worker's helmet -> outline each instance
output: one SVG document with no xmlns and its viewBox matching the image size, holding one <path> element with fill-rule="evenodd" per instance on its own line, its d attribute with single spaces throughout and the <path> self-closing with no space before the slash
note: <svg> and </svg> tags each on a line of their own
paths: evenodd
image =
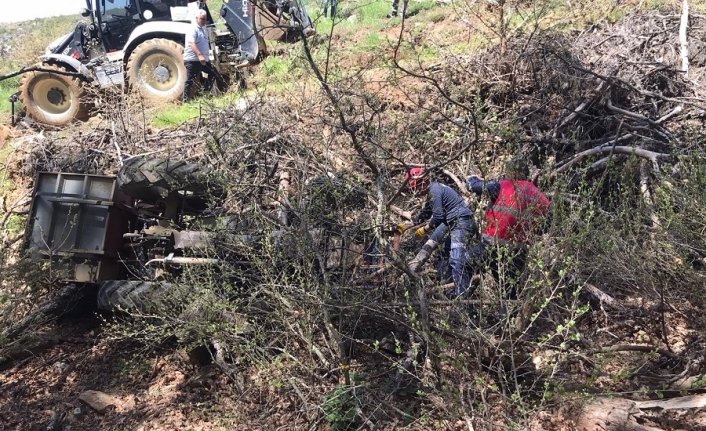
<svg viewBox="0 0 706 431">
<path fill-rule="evenodd" d="M 528 164 L 523 160 L 519 158 L 514 158 L 507 161 L 504 166 L 505 176 L 511 179 L 520 180 L 525 180 L 529 177 L 530 173 Z"/>
<path fill-rule="evenodd" d="M 427 191 L 428 185 L 428 173 L 422 168 L 415 167 L 410 169 L 405 175 L 405 180 L 410 190 L 414 193 L 422 193 Z"/>
</svg>

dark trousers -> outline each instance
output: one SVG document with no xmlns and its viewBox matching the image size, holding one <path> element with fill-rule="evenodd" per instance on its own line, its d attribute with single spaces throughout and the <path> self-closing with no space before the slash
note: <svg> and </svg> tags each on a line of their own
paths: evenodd
<svg viewBox="0 0 706 431">
<path fill-rule="evenodd" d="M 192 86 L 193 88 L 195 81 L 199 86 L 203 72 L 207 74 L 207 80 L 202 92 L 206 93 L 210 91 L 216 77 L 216 72 L 210 62 L 206 62 L 205 66 L 198 61 L 185 61 L 186 75 L 186 79 L 184 87 L 183 96 L 182 100 L 185 102 L 191 99 Z"/>
<path fill-rule="evenodd" d="M 393 17 L 398 15 L 398 10 L 399 0 L 392 0 L 392 5 L 391 12 L 389 16 Z M 402 5 L 402 10 L 400 15 L 404 16 L 406 13 L 407 6 L 408 4 L 408 0 L 403 0 Z"/>
<path fill-rule="evenodd" d="M 477 230 L 475 223 L 472 218 L 466 217 L 460 217 L 451 223 L 449 236 L 445 244 L 445 249 L 449 250 L 449 269 L 454 283 L 454 287 L 452 291 L 447 292 L 447 297 L 458 297 L 465 293 L 469 287 L 472 273 L 470 269 L 470 261 L 467 247 L 471 242 Z"/>
<path fill-rule="evenodd" d="M 337 1 L 335 0 L 323 0 L 322 15 L 323 17 L 327 17 L 327 13 L 329 8 L 329 3 L 330 5 L 330 18 L 334 18 L 336 13 Z"/>
<path fill-rule="evenodd" d="M 528 251 L 526 245 L 509 243 L 501 245 L 497 244 L 492 244 L 484 239 L 479 245 L 475 246 L 471 249 L 470 256 L 473 266 L 477 272 L 481 272 L 486 268 L 490 269 L 495 280 L 502 290 L 503 294 L 506 299 L 516 299 L 518 287 L 522 272 L 525 266 Z"/>
</svg>

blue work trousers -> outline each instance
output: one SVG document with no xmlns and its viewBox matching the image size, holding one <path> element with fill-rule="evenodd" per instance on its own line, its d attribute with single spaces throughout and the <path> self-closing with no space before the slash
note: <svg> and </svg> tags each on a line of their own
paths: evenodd
<svg viewBox="0 0 706 431">
<path fill-rule="evenodd" d="M 447 297 L 454 298 L 463 295 L 469 287 L 471 280 L 470 260 L 467 251 L 468 244 L 473 240 L 473 236 L 477 230 L 474 221 L 469 217 L 459 217 L 450 225 L 449 248 L 449 266 L 455 287 L 451 290 L 447 291 Z"/>
</svg>

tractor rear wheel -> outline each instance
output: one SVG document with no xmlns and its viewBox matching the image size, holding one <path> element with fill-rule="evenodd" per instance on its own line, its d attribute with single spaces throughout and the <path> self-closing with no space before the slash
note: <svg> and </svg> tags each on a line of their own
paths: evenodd
<svg viewBox="0 0 706 431">
<path fill-rule="evenodd" d="M 23 76 L 20 83 L 20 100 L 28 116 L 36 122 L 53 126 L 65 126 L 75 120 L 88 120 L 90 104 L 82 81 L 71 76 L 54 73 L 50 70 L 67 71 L 62 66 L 37 64 L 36 66 L 49 70 L 27 72 Z"/>
<path fill-rule="evenodd" d="M 158 38 L 147 40 L 136 47 L 129 58 L 126 67 L 126 75 L 131 88 L 145 98 L 156 102 L 169 102 L 181 100 L 186 76 L 186 71 L 183 61 L 183 46 L 171 40 Z"/>
<path fill-rule="evenodd" d="M 122 191 L 134 198 L 149 202 L 155 202 L 173 191 L 181 190 L 191 192 L 194 198 L 203 197 L 207 195 L 214 196 L 222 193 L 222 186 L 212 180 L 209 175 L 210 169 L 202 167 L 194 163 L 184 161 L 146 157 L 138 157 L 126 161 L 119 171 L 117 177 L 118 184 Z"/>
<path fill-rule="evenodd" d="M 138 310 L 145 311 L 161 304 L 160 296 L 172 286 L 168 283 L 160 283 L 144 281 L 128 280 L 109 280 L 103 282 L 98 290 L 97 305 L 99 309 L 108 310 L 108 311 L 117 309 L 128 310 Z"/>
</svg>

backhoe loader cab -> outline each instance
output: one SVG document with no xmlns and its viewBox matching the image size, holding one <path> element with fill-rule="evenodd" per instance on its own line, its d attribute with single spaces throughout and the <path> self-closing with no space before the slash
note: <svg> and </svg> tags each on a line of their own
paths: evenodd
<svg viewBox="0 0 706 431">
<path fill-rule="evenodd" d="M 79 22 L 72 32 L 58 39 L 48 46 L 36 70 L 24 74 L 20 86 L 19 97 L 28 116 L 36 122 L 54 126 L 64 126 L 75 120 L 86 120 L 94 103 L 86 91 L 91 87 L 98 88 L 119 87 L 137 92 L 144 98 L 156 102 L 173 102 L 181 99 L 186 75 L 183 59 L 185 36 L 192 28 L 192 20 L 200 8 L 206 10 L 211 62 L 222 77 L 228 77 L 255 61 L 264 50 L 264 38 L 281 39 L 287 33 L 309 34 L 314 30 L 301 0 L 281 1 L 260 4 L 258 0 L 224 0 L 218 16 L 225 21 L 226 30 L 217 31 L 212 15 L 205 2 L 185 0 L 86 0 L 86 7 L 82 14 L 90 22 Z M 227 80 L 219 78 L 218 83 L 224 87 Z"/>
</svg>

